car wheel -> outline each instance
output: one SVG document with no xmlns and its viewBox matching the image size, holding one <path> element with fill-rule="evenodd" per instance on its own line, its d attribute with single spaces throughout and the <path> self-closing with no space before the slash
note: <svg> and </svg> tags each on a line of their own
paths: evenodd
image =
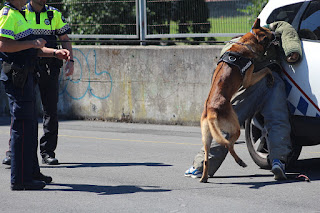
<svg viewBox="0 0 320 213">
<path fill-rule="evenodd" d="M 250 155 L 255 163 L 261 168 L 266 169 L 270 169 L 271 167 L 268 161 L 267 157 L 269 153 L 267 142 L 267 133 L 264 126 L 264 120 L 263 116 L 259 113 L 257 113 L 257 114 L 250 118 L 246 120 L 245 125 L 245 134 L 247 147 L 250 154 Z M 298 145 L 295 145 L 293 142 L 292 148 L 293 148 L 291 153 L 289 154 L 288 159 L 288 166 L 293 166 L 295 162 L 298 158 L 301 152 L 302 146 Z"/>
</svg>

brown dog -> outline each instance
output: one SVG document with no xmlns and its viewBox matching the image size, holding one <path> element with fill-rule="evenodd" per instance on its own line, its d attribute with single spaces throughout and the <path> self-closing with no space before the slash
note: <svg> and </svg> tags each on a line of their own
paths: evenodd
<svg viewBox="0 0 320 213">
<path fill-rule="evenodd" d="M 274 36 L 272 32 L 266 28 L 260 27 L 260 21 L 258 18 L 252 27 L 252 31 L 242 36 L 238 42 L 235 42 L 227 52 L 235 53 L 232 56 L 228 55 L 229 59 L 233 61 L 244 58 L 250 62 L 245 65 L 246 72 L 243 75 L 240 70 L 239 66 L 231 65 L 223 61 L 218 64 L 213 76 L 211 88 L 207 99 L 205 103 L 203 112 L 201 118 L 201 123 L 202 141 L 205 149 L 205 153 L 203 173 L 200 182 L 207 182 L 208 176 L 208 166 L 209 168 L 208 154 L 213 137 L 216 141 L 216 142 L 227 147 L 229 151 L 239 165 L 243 167 L 247 166 L 237 155 L 234 150 L 234 144 L 240 135 L 240 125 L 236 114 L 230 102 L 231 98 L 238 90 L 241 84 L 246 88 L 250 87 L 259 81 L 268 74 L 272 74 L 269 68 L 265 68 L 258 72 L 253 73 L 254 66 L 250 61 L 255 58 L 264 53 L 268 45 L 274 40 Z M 228 133 L 229 137 L 228 140 L 223 137 L 221 131 Z M 237 58 L 233 56 L 239 56 Z"/>
</svg>

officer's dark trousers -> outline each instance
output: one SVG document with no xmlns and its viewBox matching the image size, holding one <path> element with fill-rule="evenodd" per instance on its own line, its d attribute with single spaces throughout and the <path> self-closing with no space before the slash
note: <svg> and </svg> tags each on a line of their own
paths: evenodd
<svg viewBox="0 0 320 213">
<path fill-rule="evenodd" d="M 26 81 L 25 85 L 22 89 L 13 86 L 11 79 L 4 81 L 5 90 L 8 97 L 11 116 L 11 144 L 10 142 L 11 150 L 11 183 L 15 183 L 20 184 L 30 182 L 33 174 L 40 172 L 37 156 L 37 133 L 38 127 L 35 100 L 35 85 L 33 73 L 28 73 L 28 77 Z"/>
<path fill-rule="evenodd" d="M 47 155 L 51 157 L 55 157 L 55 150 L 57 146 L 58 132 L 57 104 L 58 102 L 58 81 L 60 70 L 59 68 L 50 68 L 50 72 L 43 70 L 39 71 L 39 76 L 38 81 L 41 98 L 42 102 L 43 110 L 43 129 L 44 133 L 40 140 L 40 152 L 42 157 L 45 157 Z"/>
</svg>

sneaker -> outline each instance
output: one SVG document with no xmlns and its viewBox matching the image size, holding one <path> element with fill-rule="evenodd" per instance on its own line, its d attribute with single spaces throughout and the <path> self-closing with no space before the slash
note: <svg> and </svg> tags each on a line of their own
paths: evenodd
<svg viewBox="0 0 320 213">
<path fill-rule="evenodd" d="M 196 178 L 201 178 L 202 174 L 203 173 L 198 170 L 192 167 L 194 166 L 191 166 L 188 170 L 186 170 L 184 175 L 187 177 Z"/>
<path fill-rule="evenodd" d="M 287 178 L 285 174 L 285 164 L 283 164 L 280 160 L 276 159 L 274 161 L 273 159 L 272 166 L 272 170 L 271 170 L 274 175 L 274 179 L 277 180 L 286 180 Z"/>
</svg>

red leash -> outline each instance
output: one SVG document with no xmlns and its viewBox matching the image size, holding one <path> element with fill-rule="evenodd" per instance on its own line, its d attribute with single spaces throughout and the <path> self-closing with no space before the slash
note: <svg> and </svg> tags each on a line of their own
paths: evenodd
<svg viewBox="0 0 320 213">
<path fill-rule="evenodd" d="M 305 181 L 310 182 L 310 179 L 305 175 L 301 174 L 295 177 L 297 178 L 294 178 L 300 181 Z"/>
</svg>

